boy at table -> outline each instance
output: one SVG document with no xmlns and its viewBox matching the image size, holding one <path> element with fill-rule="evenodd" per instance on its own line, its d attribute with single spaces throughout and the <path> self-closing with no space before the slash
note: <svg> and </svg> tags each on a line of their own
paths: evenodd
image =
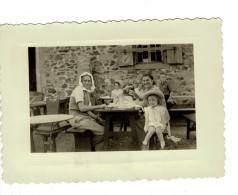
<svg viewBox="0 0 238 195">
<path fill-rule="evenodd" d="M 70 97 L 69 108 L 69 114 L 76 116 L 70 122 L 73 127 L 75 127 L 79 128 L 79 131 L 90 130 L 93 134 L 93 139 L 92 144 L 95 148 L 97 152 L 98 151 L 102 150 L 103 146 L 104 128 L 103 126 L 98 124 L 99 123 L 103 124 L 103 121 L 99 116 L 94 114 L 95 113 L 91 112 L 97 109 L 104 108 L 107 106 L 105 104 L 101 105 L 94 105 L 93 97 L 93 93 L 95 89 L 94 80 L 91 74 L 87 72 L 84 72 L 79 78 L 79 84 L 73 91 Z"/>
<path fill-rule="evenodd" d="M 173 90 L 172 90 L 170 82 L 167 81 L 165 75 L 160 75 L 160 77 L 158 85 L 160 89 L 164 95 L 164 96 L 166 103 L 167 109 L 169 110 L 175 102 L 173 101 L 171 97 L 172 97 Z"/>
</svg>

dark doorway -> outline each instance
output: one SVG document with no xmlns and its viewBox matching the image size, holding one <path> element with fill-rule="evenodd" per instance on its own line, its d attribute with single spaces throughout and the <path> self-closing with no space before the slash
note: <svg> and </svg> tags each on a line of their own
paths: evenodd
<svg viewBox="0 0 238 195">
<path fill-rule="evenodd" d="M 162 62 L 162 58 L 161 51 L 154 51 L 152 52 L 151 53 L 151 61 L 154 62 Z"/>
<path fill-rule="evenodd" d="M 28 50 L 28 61 L 29 65 L 28 63 L 29 73 L 29 91 L 37 91 L 36 78 L 36 54 L 35 47 L 29 47 Z"/>
<path fill-rule="evenodd" d="M 148 51 L 143 51 L 143 59 L 148 59 Z"/>
<path fill-rule="evenodd" d="M 143 60 L 143 56 L 142 52 L 139 52 L 138 55 L 138 63 L 142 62 Z"/>
<path fill-rule="evenodd" d="M 156 57 L 158 62 L 162 62 L 162 58 L 161 51 L 156 51 Z"/>
</svg>

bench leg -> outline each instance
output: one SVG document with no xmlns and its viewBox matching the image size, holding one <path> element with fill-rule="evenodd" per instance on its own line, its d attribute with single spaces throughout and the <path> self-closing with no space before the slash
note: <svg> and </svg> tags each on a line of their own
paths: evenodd
<svg viewBox="0 0 238 195">
<path fill-rule="evenodd" d="M 75 141 L 75 152 L 83 152 L 92 151 L 91 140 L 92 139 L 91 136 L 92 136 L 91 133 L 86 131 L 87 132 L 79 133 L 77 132 L 73 133 Z"/>
<path fill-rule="evenodd" d="M 43 138 L 43 142 L 44 152 L 46 153 L 48 149 L 48 144 L 45 143 L 48 142 L 48 137 L 46 136 L 41 137 Z"/>
<path fill-rule="evenodd" d="M 33 135 L 34 130 L 32 126 L 30 128 L 30 135 L 31 147 L 31 151 L 32 153 L 36 152 L 35 147 Z"/>
<path fill-rule="evenodd" d="M 58 151 L 56 149 L 56 139 L 57 135 L 52 135 L 52 151 L 54 152 Z"/>
<path fill-rule="evenodd" d="M 189 139 L 190 135 L 189 136 L 190 132 L 190 120 L 188 119 L 186 119 L 187 123 L 187 134 L 186 138 Z"/>
</svg>

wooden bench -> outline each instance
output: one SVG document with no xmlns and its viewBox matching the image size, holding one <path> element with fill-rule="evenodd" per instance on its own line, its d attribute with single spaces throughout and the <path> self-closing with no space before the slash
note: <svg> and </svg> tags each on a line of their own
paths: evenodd
<svg viewBox="0 0 238 195">
<path fill-rule="evenodd" d="M 92 146 L 92 133 L 88 130 L 81 131 L 83 130 L 76 128 L 72 127 L 68 129 L 67 128 L 66 133 L 72 133 L 74 137 L 75 143 L 75 152 L 88 152 L 95 151 L 95 150 Z"/>
<path fill-rule="evenodd" d="M 189 139 L 190 135 L 190 131 L 196 131 L 196 114 L 194 113 L 190 114 L 184 114 L 183 117 L 185 117 L 187 124 L 187 139 Z M 192 125 L 189 124 L 192 123 Z"/>
<path fill-rule="evenodd" d="M 193 96 L 172 96 L 172 99 L 175 100 L 176 103 L 176 99 L 180 99 L 179 100 L 183 99 L 187 100 L 185 99 L 190 99 L 190 103 L 183 103 L 177 104 L 171 107 L 173 108 L 169 109 L 169 112 L 195 112 L 195 97 Z"/>
</svg>

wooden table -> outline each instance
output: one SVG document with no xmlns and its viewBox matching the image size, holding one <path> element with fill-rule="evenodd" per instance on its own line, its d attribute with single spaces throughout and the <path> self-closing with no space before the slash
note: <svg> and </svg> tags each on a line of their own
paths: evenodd
<svg viewBox="0 0 238 195">
<path fill-rule="evenodd" d="M 195 131 L 196 129 L 196 114 L 194 113 L 190 113 L 192 114 L 184 114 L 183 117 L 185 117 L 187 124 L 187 139 L 189 139 L 190 133 L 190 131 Z M 192 125 L 191 127 L 191 123 L 192 121 Z"/>
<path fill-rule="evenodd" d="M 31 116 L 30 119 L 30 130 L 31 148 L 31 152 L 35 152 L 35 149 L 33 137 L 33 133 L 37 125 L 46 124 L 51 124 L 50 137 L 50 151 L 52 151 L 52 142 L 51 137 L 52 136 L 51 132 L 56 129 L 53 128 L 57 125 L 53 125 L 63 121 L 67 121 L 75 117 L 73 115 L 61 114 L 57 114 L 55 115 L 45 115 Z M 60 128 L 62 128 L 61 126 Z"/>
<path fill-rule="evenodd" d="M 31 102 L 30 105 L 31 112 L 31 116 L 34 116 L 34 109 L 38 109 L 36 108 L 40 109 L 41 115 L 45 115 L 46 113 L 46 101 L 39 101 L 35 102 Z M 65 97 L 65 98 L 60 99 L 60 108 L 62 109 L 64 114 L 66 114 L 68 109 L 69 97 Z"/>
<path fill-rule="evenodd" d="M 136 126 L 135 121 L 135 117 L 138 113 L 138 110 L 137 110 L 133 108 L 114 108 L 108 109 L 100 109 L 96 111 L 102 114 L 101 115 L 105 117 L 105 123 L 104 142 L 104 150 L 106 151 L 108 150 L 109 140 L 110 137 L 114 137 L 116 136 L 120 137 L 124 136 L 128 136 L 128 135 L 132 137 L 132 141 L 138 142 L 137 141 Z M 113 126 L 113 121 L 115 118 L 116 117 L 120 117 L 120 116 L 124 118 L 129 119 L 131 130 L 131 132 L 125 131 L 123 131 L 115 132 Z"/>
</svg>

